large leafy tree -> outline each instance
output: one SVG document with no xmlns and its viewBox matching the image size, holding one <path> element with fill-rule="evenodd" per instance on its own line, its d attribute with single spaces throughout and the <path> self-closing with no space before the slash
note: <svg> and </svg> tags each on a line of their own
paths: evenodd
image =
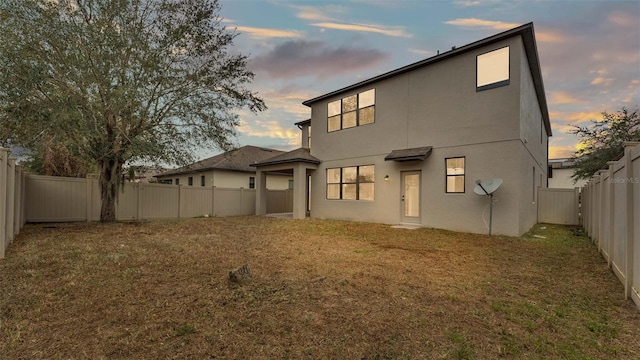
<svg viewBox="0 0 640 360">
<path fill-rule="evenodd" d="M 624 107 L 616 113 L 602 112 L 602 120 L 592 121 L 590 125 L 586 126 L 573 125 L 573 129 L 568 132 L 579 136 L 581 139 L 578 149 L 575 154 L 577 167 L 572 177 L 574 180 L 587 179 L 594 175 L 599 170 L 606 167 L 606 163 L 620 157 L 624 151 L 623 143 L 627 141 L 640 141 L 640 117 L 638 113 L 638 109 L 631 111 Z"/>
<path fill-rule="evenodd" d="M 174 163 L 191 161 L 194 148 L 214 146 L 226 150 L 231 146 L 238 120 L 234 110 L 246 108 L 254 112 L 265 110 L 265 103 L 247 88 L 254 76 L 247 68 L 247 57 L 231 51 L 235 34 L 221 25 L 220 6 L 217 0 L 2 0 L 0 7 L 0 141 L 31 149 L 38 148 L 38 144 L 53 139 L 80 162 L 93 161 L 99 170 L 99 182 L 102 201 L 101 221 L 115 221 L 115 204 L 124 164 L 133 161 L 158 161 Z"/>
</svg>

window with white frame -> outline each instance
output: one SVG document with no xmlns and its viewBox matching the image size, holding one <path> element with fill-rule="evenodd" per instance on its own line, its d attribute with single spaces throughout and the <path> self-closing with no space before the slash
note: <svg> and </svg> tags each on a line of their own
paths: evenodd
<svg viewBox="0 0 640 360">
<path fill-rule="evenodd" d="M 485 53 L 477 56 L 477 91 L 485 90 L 502 86 L 509 84 L 510 79 L 509 56 L 509 46 Z"/>
<path fill-rule="evenodd" d="M 446 168 L 446 193 L 465 193 L 465 157 L 457 157 L 453 158 L 445 158 Z"/>
<path fill-rule="evenodd" d="M 375 165 L 366 165 L 364 166 L 359 166 L 336 168 L 331 168 L 327 169 L 327 199 L 334 200 L 367 200 L 374 201 L 375 179 Z"/>
<path fill-rule="evenodd" d="M 255 187 L 255 177 L 249 177 L 249 189 L 254 189 Z"/>
<path fill-rule="evenodd" d="M 366 91 L 356 94 L 328 103 L 328 114 L 327 131 L 331 132 L 358 126 L 375 123 L 375 89 L 371 89 Z"/>
</svg>

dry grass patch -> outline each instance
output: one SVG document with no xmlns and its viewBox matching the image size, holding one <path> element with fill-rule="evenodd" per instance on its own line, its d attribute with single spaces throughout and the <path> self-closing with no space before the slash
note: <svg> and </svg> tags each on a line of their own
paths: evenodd
<svg viewBox="0 0 640 360">
<path fill-rule="evenodd" d="M 587 238 L 573 236 L 568 228 L 557 226 L 536 227 L 531 231 L 548 236 L 545 240 L 528 235 L 521 238 L 493 237 L 428 229 L 392 229 L 386 225 L 314 220 L 299 221 L 259 217 L 232 217 L 144 223 L 27 225 L 0 264 L 0 352 L 2 359 L 111 358 L 265 358 L 424 359 L 441 358 L 466 359 L 512 358 L 611 359 L 640 358 L 640 314 L 631 302 L 622 298 L 622 287 Z M 241 286 L 227 282 L 228 271 L 245 263 L 250 264 L 254 278 Z"/>
</svg>

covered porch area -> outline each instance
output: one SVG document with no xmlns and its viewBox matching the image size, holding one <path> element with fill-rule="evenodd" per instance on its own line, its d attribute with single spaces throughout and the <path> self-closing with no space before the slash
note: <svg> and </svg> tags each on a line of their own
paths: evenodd
<svg viewBox="0 0 640 360">
<path fill-rule="evenodd" d="M 256 168 L 256 179 L 255 183 L 256 193 L 256 215 L 265 215 L 267 212 L 267 199 L 266 176 L 269 172 L 287 173 L 291 174 L 293 178 L 293 208 L 292 217 L 295 219 L 302 219 L 306 218 L 309 207 L 309 175 L 318 168 L 321 161 L 311 155 L 309 149 L 304 148 L 300 148 L 250 165 Z"/>
</svg>

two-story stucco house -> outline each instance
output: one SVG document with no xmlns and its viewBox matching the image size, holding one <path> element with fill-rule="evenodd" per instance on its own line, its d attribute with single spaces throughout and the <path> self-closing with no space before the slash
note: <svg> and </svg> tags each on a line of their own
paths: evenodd
<svg viewBox="0 0 640 360">
<path fill-rule="evenodd" d="M 489 197 L 475 194 L 476 180 L 503 179 L 503 185 L 494 193 L 493 234 L 520 236 L 537 222 L 537 187 L 546 187 L 547 175 L 548 141 L 551 131 L 533 24 L 530 23 L 452 50 L 303 102 L 311 111 L 311 119 L 295 124 L 302 130 L 302 148 L 255 163 L 257 188 L 256 214 L 264 214 L 266 209 L 265 173 L 271 171 L 293 169 L 294 187 L 294 216 L 398 224 L 406 224 L 487 234 Z"/>
</svg>

